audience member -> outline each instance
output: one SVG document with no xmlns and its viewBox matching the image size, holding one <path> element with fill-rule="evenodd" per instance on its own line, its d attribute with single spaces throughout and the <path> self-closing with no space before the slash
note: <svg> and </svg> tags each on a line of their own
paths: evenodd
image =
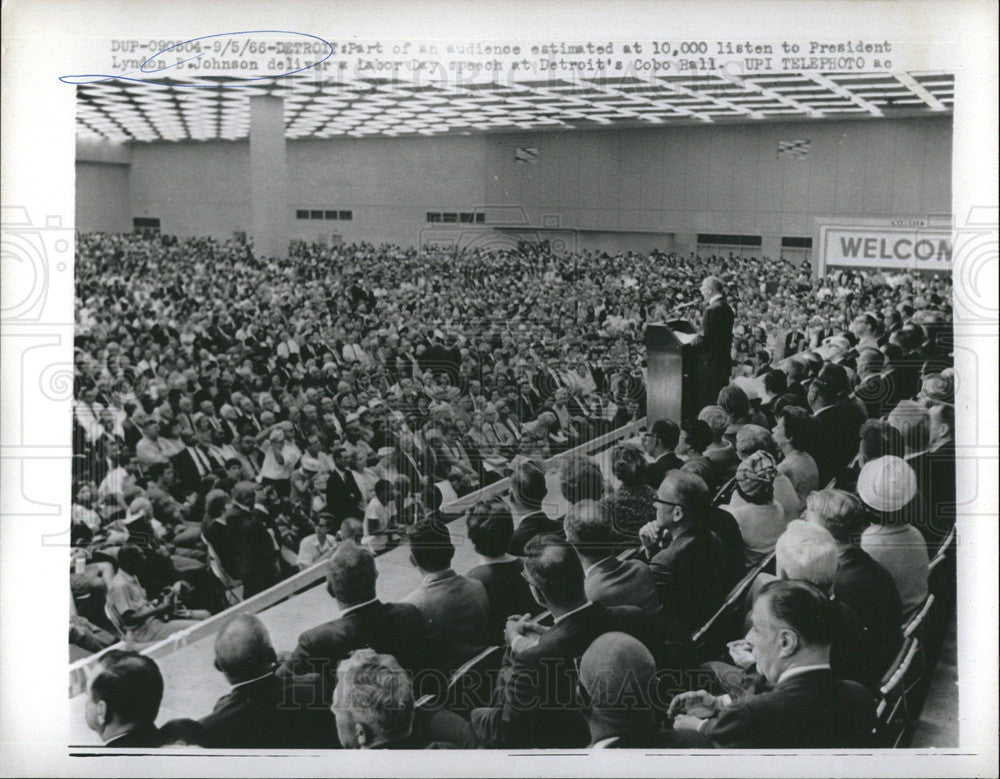
<svg viewBox="0 0 1000 779">
<path fill-rule="evenodd" d="M 370 648 L 358 648 L 339 664 L 337 689 L 332 706 L 336 721 L 336 732 L 344 749 L 404 749 L 449 748 L 451 744 L 429 741 L 417 722 L 414 690 L 410 675 L 391 655 L 378 653 Z"/>
<path fill-rule="evenodd" d="M 325 695 L 334 687 L 337 664 L 349 655 L 351 650 L 367 646 L 396 657 L 402 666 L 414 674 L 426 669 L 430 660 L 426 623 L 418 608 L 410 603 L 382 603 L 376 593 L 377 572 L 372 554 L 364 548 L 352 543 L 342 543 L 335 551 L 327 566 L 327 590 L 338 604 L 339 614 L 337 618 L 301 634 L 295 649 L 283 663 L 280 673 L 286 676 L 319 673 L 323 676 Z"/>
<path fill-rule="evenodd" d="M 199 620 L 210 616 L 207 612 L 188 611 L 179 604 L 179 587 L 171 588 L 154 601 L 149 600 L 138 578 L 139 571 L 144 562 L 142 551 L 136 546 L 123 546 L 118 553 L 118 570 L 111 582 L 107 596 L 107 604 L 116 626 L 125 637 L 126 641 L 136 646 L 148 645 L 193 626 Z"/>
<path fill-rule="evenodd" d="M 637 446 L 628 443 L 616 445 L 611 454 L 611 473 L 621 482 L 618 489 L 605 495 L 601 500 L 611 518 L 612 526 L 619 540 L 619 548 L 636 548 L 639 544 L 639 529 L 656 517 L 654 502 L 655 489 L 648 484 L 648 467 L 641 451 Z M 677 459 L 671 450 L 662 455 L 661 459 L 670 456 Z M 678 459 L 677 467 L 681 466 Z"/>
<path fill-rule="evenodd" d="M 728 695 L 714 696 L 702 690 L 678 695 L 670 704 L 669 714 L 674 717 L 674 728 L 695 730 L 711 739 L 718 748 L 771 749 L 863 748 L 870 745 L 875 719 L 875 701 L 860 683 L 836 679 L 830 668 L 830 648 L 834 631 L 834 606 L 820 589 L 805 582 L 782 580 L 766 584 L 753 606 L 751 631 L 748 638 L 756 667 L 774 689 L 733 702 Z M 714 712 L 714 717 L 702 718 L 691 712 Z"/>
<path fill-rule="evenodd" d="M 538 464 L 527 459 L 515 465 L 510 478 L 509 499 L 516 526 L 508 551 L 513 555 L 524 557 L 526 543 L 536 535 L 552 533 L 562 534 L 562 524 L 549 518 L 542 508 L 542 502 L 547 494 L 545 474 Z"/>
<path fill-rule="evenodd" d="M 648 649 L 634 637 L 621 632 L 607 632 L 597 637 L 582 656 L 579 673 L 579 692 L 583 698 L 581 702 L 590 732 L 590 748 L 647 748 L 701 749 L 712 748 L 712 743 L 705 737 L 691 731 L 663 729 L 661 713 L 655 706 L 655 691 L 657 687 L 656 664 Z"/>
<path fill-rule="evenodd" d="M 681 467 L 682 463 L 675 451 L 680 441 L 680 429 L 676 423 L 670 420 L 656 420 L 645 432 L 643 436 L 643 442 L 646 452 L 652 459 L 645 469 L 645 481 L 651 489 L 656 490 L 667 472 Z"/>
<path fill-rule="evenodd" d="M 160 670 L 153 660 L 135 651 L 111 649 L 100 657 L 86 696 L 85 715 L 87 726 L 99 735 L 105 746 L 120 748 L 147 748 L 163 746 L 163 740 L 155 724 L 164 690 L 164 683 Z"/>
<path fill-rule="evenodd" d="M 861 548 L 890 573 L 894 581 L 902 603 L 904 620 L 909 619 L 923 604 L 928 592 L 929 558 L 925 539 L 910 522 L 917 517 L 920 502 L 915 474 L 905 460 L 892 456 L 886 456 L 866 463 L 859 475 L 857 489 L 870 523 L 861 535 Z"/>
<path fill-rule="evenodd" d="M 404 599 L 418 608 L 428 626 L 432 664 L 446 672 L 453 671 L 485 648 L 491 637 L 491 605 L 483 582 L 457 574 L 450 566 L 455 550 L 448 528 L 440 521 L 429 519 L 417 523 L 409 532 L 410 561 L 423 575 L 423 583 Z"/>
<path fill-rule="evenodd" d="M 565 748 L 582 747 L 589 743 L 589 732 L 580 707 L 571 703 L 577 678 L 576 663 L 597 636 L 605 632 L 618 631 L 633 635 L 649 648 L 653 645 L 649 620 L 638 608 L 629 606 L 603 607 L 586 599 L 583 570 L 578 556 L 569 544 L 552 534 L 533 538 L 526 549 L 525 576 L 536 600 L 551 611 L 555 623 L 549 628 L 528 619 L 511 620 L 506 628 L 508 645 L 500 675 L 503 682 L 492 707 L 474 709 L 471 714 L 471 726 L 479 745 L 500 748 Z"/>
<path fill-rule="evenodd" d="M 669 472 L 656 492 L 657 518 L 641 531 L 645 555 L 654 578 L 657 582 L 667 617 L 693 633 L 717 610 L 732 583 L 723 568 L 725 553 L 721 540 L 709 527 L 710 498 L 707 487 L 699 477 L 681 470 Z"/>
<path fill-rule="evenodd" d="M 812 445 L 812 419 L 808 411 L 796 406 L 785 406 L 777 416 L 777 420 L 773 428 L 773 437 L 783 456 L 777 466 L 779 473 L 787 476 L 800 500 L 804 502 L 810 493 L 819 489 L 819 472 L 814 458 L 808 453 Z"/>
<path fill-rule="evenodd" d="M 504 639 L 504 628 L 509 617 L 540 613 L 541 608 L 534 600 L 523 574 L 523 561 L 507 552 L 514 533 L 511 511 L 501 498 L 493 498 L 477 502 L 471 507 L 466 517 L 468 535 L 481 563 L 469 571 L 467 577 L 482 582 L 486 590 L 490 605 L 492 631 L 490 643 L 502 644 Z"/>
<path fill-rule="evenodd" d="M 739 525 L 746 548 L 746 565 L 753 568 L 773 551 L 775 542 L 784 530 L 788 522 L 784 510 L 774 499 L 774 480 L 777 473 L 773 457 L 763 451 L 758 451 L 740 463 L 736 476 L 735 490 L 732 502 L 722 508 L 733 516 Z"/>
<path fill-rule="evenodd" d="M 335 520 L 331 514 L 322 513 L 317 516 L 313 523 L 315 533 L 302 539 L 300 543 L 296 564 L 301 570 L 305 570 L 320 561 L 329 558 L 337 548 L 337 540 L 333 533 L 333 528 Z"/>
<path fill-rule="evenodd" d="M 566 536 L 579 555 L 584 569 L 585 594 L 588 600 L 603 606 L 637 606 L 649 618 L 658 636 L 663 636 L 666 626 L 663 606 L 658 595 L 656 581 L 648 565 L 638 559 L 618 560 L 618 539 L 610 513 L 604 504 L 588 500 L 572 505 L 564 520 Z"/>
<path fill-rule="evenodd" d="M 215 666 L 231 685 L 230 691 L 218 700 L 211 714 L 198 721 L 201 727 L 200 746 L 212 748 L 241 749 L 324 748 L 338 747 L 335 724 L 330 712 L 322 703 L 321 676 L 315 673 L 301 677 L 281 677 L 276 674 L 279 666 L 267 629 L 255 615 L 241 614 L 233 618 L 222 627 L 215 639 Z"/>
<path fill-rule="evenodd" d="M 835 598 L 851 607 L 871 634 L 876 670 L 880 674 L 886 670 L 898 651 L 901 643 L 902 605 L 896 586 L 891 575 L 859 546 L 865 521 L 861 503 L 857 497 L 838 490 L 816 491 L 808 497 L 804 518 L 825 528 L 836 541 L 838 549 L 838 563 L 833 584 Z"/>
</svg>

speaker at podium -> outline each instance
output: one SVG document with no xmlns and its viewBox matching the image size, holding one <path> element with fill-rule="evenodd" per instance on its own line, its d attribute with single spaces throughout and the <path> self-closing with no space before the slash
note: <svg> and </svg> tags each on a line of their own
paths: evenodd
<svg viewBox="0 0 1000 779">
<path fill-rule="evenodd" d="M 677 423 L 696 413 L 696 361 L 687 346 L 697 335 L 695 328 L 686 320 L 672 320 L 662 324 L 648 324 L 645 333 L 645 343 L 647 354 L 647 425 L 661 419 L 669 419 Z"/>
</svg>

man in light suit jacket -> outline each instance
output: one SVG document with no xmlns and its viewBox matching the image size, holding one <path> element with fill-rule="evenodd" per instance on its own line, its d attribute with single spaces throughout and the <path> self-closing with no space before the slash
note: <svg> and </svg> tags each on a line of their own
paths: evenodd
<svg viewBox="0 0 1000 779">
<path fill-rule="evenodd" d="M 418 608 L 428 625 L 430 640 L 430 665 L 447 673 L 455 670 L 488 646 L 491 633 L 490 606 L 488 595 L 482 582 L 458 574 L 449 566 L 455 551 L 448 529 L 439 520 L 429 519 L 420 522 L 410 530 L 410 561 L 425 575 L 421 585 L 404 599 Z"/>
<path fill-rule="evenodd" d="M 724 297 L 724 285 L 717 276 L 707 276 L 699 290 L 708 304 L 704 314 L 701 334 L 692 341 L 690 345 L 697 360 L 697 377 L 698 381 L 697 396 L 699 409 L 714 403 L 720 390 L 728 384 L 732 368 L 732 344 L 735 313 Z"/>
<path fill-rule="evenodd" d="M 662 636 L 664 628 L 664 611 L 657 592 L 655 579 L 647 564 L 635 559 L 624 561 L 617 559 L 617 540 L 608 509 L 600 502 L 587 500 L 578 503 L 569 509 L 564 520 L 567 539 L 577 551 L 583 565 L 585 592 L 588 599 L 603 606 L 636 606 L 649 616 L 657 636 Z"/>
<path fill-rule="evenodd" d="M 367 550 L 352 543 L 342 543 L 330 560 L 327 571 L 327 590 L 340 606 L 339 618 L 301 633 L 295 649 L 285 661 L 279 673 L 285 676 L 322 673 L 324 698 L 327 703 L 335 685 L 337 664 L 357 648 L 370 647 L 381 653 L 393 655 L 404 669 L 414 674 L 426 669 L 428 656 L 426 624 L 418 609 L 411 604 L 382 602 L 377 598 L 375 585 L 377 576 L 373 555 Z"/>
<path fill-rule="evenodd" d="M 711 739 L 717 747 L 739 749 L 836 749 L 869 747 L 875 720 L 875 700 L 859 683 L 835 678 L 830 666 L 830 647 L 833 636 L 834 605 L 819 588 L 802 581 L 777 580 L 765 585 L 754 604 L 749 642 L 757 668 L 775 689 L 733 702 L 728 695 L 718 697 L 701 690 L 678 695 L 670 704 L 669 714 L 674 717 L 674 729 L 696 730 Z M 693 709 L 714 711 L 718 716 L 703 719 L 688 712 Z"/>
</svg>

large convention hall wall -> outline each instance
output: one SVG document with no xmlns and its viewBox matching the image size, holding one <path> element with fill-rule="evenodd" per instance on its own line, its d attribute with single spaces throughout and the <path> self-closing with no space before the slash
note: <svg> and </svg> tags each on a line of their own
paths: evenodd
<svg viewBox="0 0 1000 779">
<path fill-rule="evenodd" d="M 162 232 L 184 236 L 200 236 L 231 237 L 234 231 L 249 231 L 252 217 L 250 194 L 250 155 L 248 142 L 185 142 L 173 143 L 134 144 L 130 180 L 131 216 L 160 218 Z"/>
<path fill-rule="evenodd" d="M 950 213 L 952 117 L 932 118 L 864 121 L 748 124 L 665 128 L 653 130 L 625 130 L 490 136 L 487 193 L 490 203 L 520 206 L 534 224 L 602 231 L 673 231 L 677 249 L 695 248 L 697 232 L 764 235 L 764 253 L 777 256 L 781 236 L 806 237 L 814 235 L 816 217 L 892 217 Z M 811 140 L 811 152 L 806 158 L 778 157 L 778 141 Z M 514 161 L 517 147 L 537 148 L 537 162 L 530 164 Z"/>
<path fill-rule="evenodd" d="M 306 237 L 313 233 L 339 234 L 346 243 L 356 240 L 394 243 L 404 246 L 416 246 L 441 227 L 427 223 L 427 212 L 473 212 L 484 204 L 487 160 L 485 138 L 481 136 L 452 136 L 445 138 L 392 138 L 316 140 L 288 142 L 289 197 L 291 209 L 332 209 L 353 211 L 351 221 L 324 221 L 292 219 L 291 235 Z"/>
<path fill-rule="evenodd" d="M 293 237 L 392 242 L 408 246 L 460 232 L 474 239 L 488 227 L 427 223 L 427 212 L 485 212 L 487 222 L 534 235 L 580 230 L 565 246 L 605 250 L 694 249 L 698 233 L 763 235 L 763 255 L 778 256 L 780 237 L 812 237 L 817 217 L 899 217 L 950 213 L 952 118 L 938 118 L 796 123 L 791 122 L 562 133 L 510 133 L 430 138 L 358 138 L 288 141 L 289 234 Z M 133 217 L 159 217 L 164 233 L 225 236 L 251 228 L 249 145 L 245 141 L 136 144 L 131 147 L 127 202 L 123 203 L 120 165 L 112 172 L 78 156 L 78 224 L 84 229 L 127 229 Z M 778 141 L 810 139 L 812 152 L 803 159 L 778 156 Z M 351 220 L 296 219 L 295 210 L 351 211 Z M 518 147 L 538 149 L 535 164 L 515 162 Z"/>
<path fill-rule="evenodd" d="M 289 141 L 287 145 L 290 237 L 314 240 L 338 235 L 344 241 L 392 242 L 408 246 L 419 244 L 428 211 L 470 211 L 484 203 L 486 152 L 483 137 L 422 138 L 416 139 L 346 139 Z M 159 217 L 164 233 L 229 237 L 235 231 L 248 231 L 251 221 L 249 144 L 245 142 L 206 142 L 167 144 L 136 144 L 133 148 L 131 186 L 132 216 Z M 351 220 L 296 220 L 296 209 L 351 211 Z"/>
<path fill-rule="evenodd" d="M 132 230 L 131 211 L 129 200 L 129 165 L 125 163 L 112 163 L 77 160 L 75 168 L 76 182 L 75 224 L 77 229 L 83 231 L 126 232 Z"/>
</svg>

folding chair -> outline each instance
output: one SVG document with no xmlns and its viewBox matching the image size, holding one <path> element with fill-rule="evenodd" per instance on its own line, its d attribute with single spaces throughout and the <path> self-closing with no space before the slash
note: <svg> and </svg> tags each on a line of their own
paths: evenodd
<svg viewBox="0 0 1000 779">
<path fill-rule="evenodd" d="M 919 660 L 920 647 L 917 639 L 905 643 L 899 655 L 884 677 L 876 710 L 875 740 L 878 746 L 895 748 L 904 747 L 908 744 L 916 718 L 911 695 L 915 679 L 919 680 L 920 675 Z"/>
<path fill-rule="evenodd" d="M 503 655 L 503 646 L 491 646 L 479 653 L 464 664 L 452 674 L 444 695 L 444 705 L 453 712 L 464 714 L 477 707 L 489 706 L 497 679 Z"/>
<path fill-rule="evenodd" d="M 924 628 L 927 616 L 935 602 L 935 594 L 929 594 L 920 609 L 903 628 L 903 634 L 905 638 L 916 637 L 921 637 L 921 632 Z"/>
<path fill-rule="evenodd" d="M 549 611 L 544 611 L 538 615 L 533 618 L 535 622 L 537 622 L 542 625 L 551 626 L 554 624 L 554 615 Z"/>
<path fill-rule="evenodd" d="M 935 558 L 941 556 L 948 554 L 953 554 L 956 541 L 956 529 L 953 525 L 949 532 L 941 542 L 935 554 Z"/>
<path fill-rule="evenodd" d="M 936 664 L 955 605 L 956 597 L 956 569 L 954 536 L 951 541 L 942 546 L 938 554 L 930 561 L 928 575 L 928 592 L 935 600 L 929 614 L 925 618 L 922 640 L 926 642 L 927 659 L 930 664 Z"/>
<path fill-rule="evenodd" d="M 715 494 L 711 502 L 712 507 L 717 507 L 728 502 L 736 485 L 736 481 L 735 477 L 731 477 Z"/>
<path fill-rule="evenodd" d="M 930 592 L 936 595 L 940 599 L 946 599 L 953 597 L 955 582 L 954 578 L 955 570 L 955 540 L 953 534 L 950 541 L 945 542 L 929 563 L 928 574 L 928 587 Z"/>
<path fill-rule="evenodd" d="M 126 627 L 120 616 L 107 600 L 104 605 L 104 612 L 113 628 L 117 637 L 128 644 L 132 644 L 131 637 L 131 633 L 130 629 Z"/>
<path fill-rule="evenodd" d="M 234 579 L 225 571 L 217 554 L 210 542 L 209 543 L 202 533 L 201 540 L 206 546 L 209 565 L 210 569 L 213 574 L 222 584 L 226 590 L 226 598 L 230 605 L 234 605 L 242 601 L 242 582 Z"/>
</svg>

